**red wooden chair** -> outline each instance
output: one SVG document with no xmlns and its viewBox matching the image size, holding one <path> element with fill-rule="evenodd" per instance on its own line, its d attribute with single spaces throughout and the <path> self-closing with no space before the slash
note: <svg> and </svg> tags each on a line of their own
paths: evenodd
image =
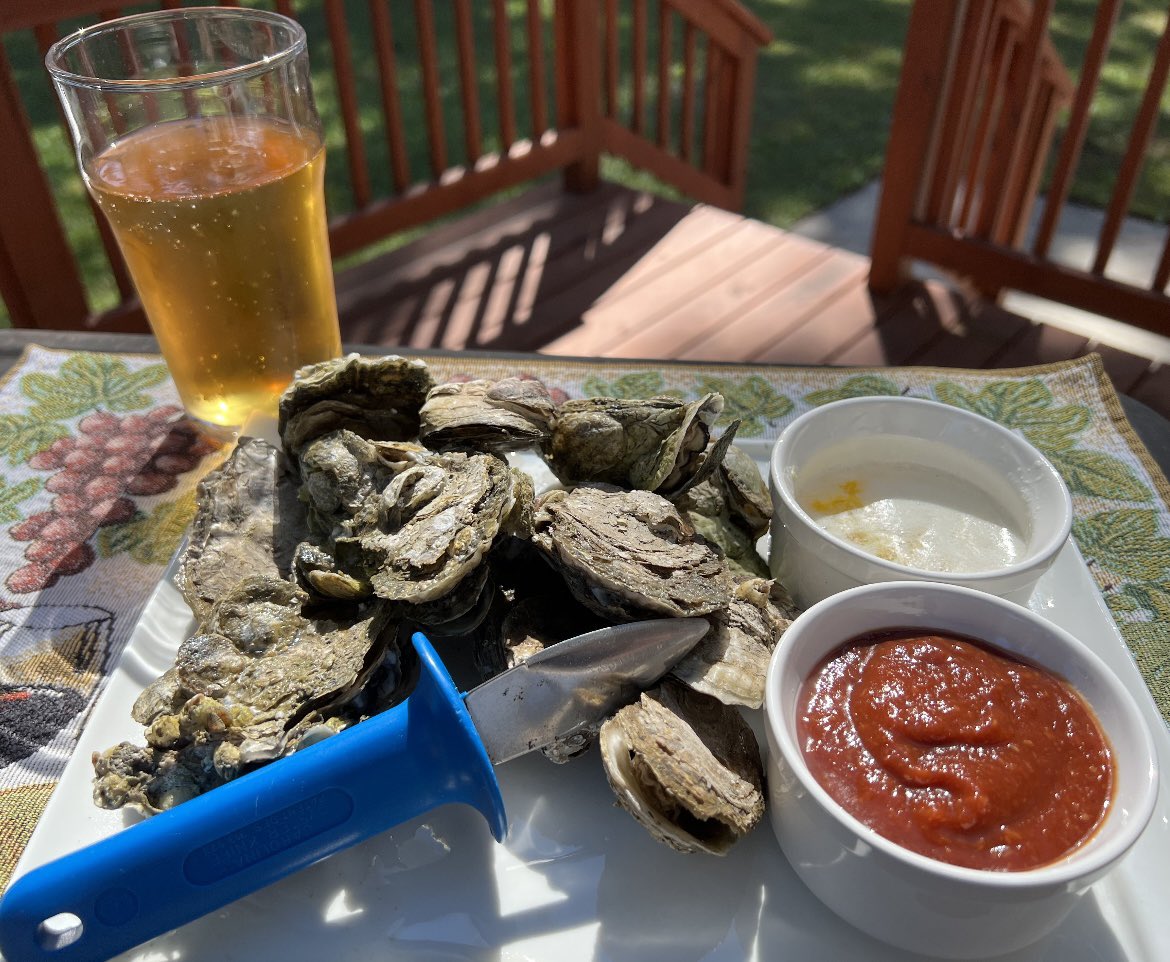
<svg viewBox="0 0 1170 962">
<path fill-rule="evenodd" d="M 1170 336 L 1170 232 L 1158 264 L 1147 284 L 1133 284 L 1108 275 L 1107 269 L 1149 147 L 1170 66 L 1170 23 L 1161 36 L 1143 97 L 1136 114 L 1090 268 L 1086 269 L 1057 261 L 1051 253 L 1053 239 L 1072 184 L 1121 0 L 1101 0 L 1078 80 L 1074 85 L 1051 42 L 1048 28 L 1054 0 L 917 0 L 912 9 L 888 149 L 882 195 L 872 248 L 871 288 L 885 293 L 900 285 L 914 259 L 940 266 L 959 276 L 985 297 L 996 299 L 1006 290 L 1023 291 Z M 1045 171 L 1052 168 L 1035 232 L 1028 230 Z"/>
</svg>

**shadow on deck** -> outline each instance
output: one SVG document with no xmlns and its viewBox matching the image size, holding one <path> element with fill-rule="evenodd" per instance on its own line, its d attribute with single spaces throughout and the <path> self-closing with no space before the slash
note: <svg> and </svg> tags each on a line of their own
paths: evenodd
<svg viewBox="0 0 1170 962">
<path fill-rule="evenodd" d="M 589 194 L 567 194 L 552 182 L 433 230 L 416 242 L 338 276 L 343 341 L 406 347 L 538 352 L 558 355 L 858 366 L 911 365 L 978 368 L 1016 367 L 1058 361 L 1097 351 L 1118 389 L 1170 417 L 1170 367 L 964 296 L 939 282 L 911 283 L 889 297 L 876 296 L 866 285 L 870 260 L 713 207 L 675 202 L 608 184 Z"/>
</svg>

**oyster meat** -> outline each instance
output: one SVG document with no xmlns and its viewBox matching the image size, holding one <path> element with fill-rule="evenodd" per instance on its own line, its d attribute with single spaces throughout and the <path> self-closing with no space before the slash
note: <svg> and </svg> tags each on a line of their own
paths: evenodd
<svg viewBox="0 0 1170 962">
<path fill-rule="evenodd" d="M 711 546 L 695 537 L 694 529 L 669 501 L 649 491 L 623 491 L 606 485 L 586 485 L 574 489 L 549 491 L 538 501 L 533 541 L 549 563 L 559 570 L 576 599 L 600 616 L 623 622 L 658 616 L 686 616 L 707 614 L 728 605 L 733 584 L 723 558 Z"/>
<path fill-rule="evenodd" d="M 278 427 L 283 449 L 291 457 L 296 457 L 303 446 L 314 438 L 343 427 L 365 437 L 387 440 L 409 440 L 418 436 L 419 412 L 434 382 L 425 363 L 394 355 L 367 357 L 351 354 L 344 357 L 307 366 L 297 372 L 294 380 L 281 396 L 278 411 Z"/>
<path fill-rule="evenodd" d="M 712 426 L 725 405 L 722 396 L 712 393 L 690 404 L 667 396 L 643 400 L 601 397 L 566 401 L 558 410 L 548 451 L 549 466 L 563 483 L 602 482 L 624 487 L 654 491 L 672 499 L 711 473 L 736 432 L 732 427 L 720 438 L 720 451 L 707 452 Z"/>
<path fill-rule="evenodd" d="M 706 852 L 721 855 L 758 823 L 765 809 L 762 762 L 756 738 L 737 710 L 711 697 L 691 690 L 668 678 L 658 687 L 642 694 L 639 702 L 621 709 L 602 726 L 599 739 L 604 772 L 620 804 L 656 839 L 684 853 Z"/>
<path fill-rule="evenodd" d="M 212 605 L 239 581 L 249 576 L 264 575 L 286 578 L 291 570 L 295 547 L 306 535 L 305 510 L 299 499 L 297 480 L 280 451 L 260 438 L 241 438 L 229 458 L 205 477 L 197 487 L 197 509 L 175 581 L 198 621 L 206 617 Z"/>
<path fill-rule="evenodd" d="M 556 408 L 545 386 L 539 380 L 510 377 L 494 382 L 484 379 L 438 385 L 431 389 L 421 410 L 420 442 L 436 450 L 465 449 L 499 454 L 544 444 L 549 437 Z"/>
</svg>

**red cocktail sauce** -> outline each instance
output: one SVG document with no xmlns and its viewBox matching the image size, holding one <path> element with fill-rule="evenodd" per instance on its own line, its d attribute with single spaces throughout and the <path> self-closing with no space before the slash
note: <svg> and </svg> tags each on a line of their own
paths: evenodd
<svg viewBox="0 0 1170 962">
<path fill-rule="evenodd" d="M 827 658 L 804 683 L 798 705 L 798 736 L 811 774 L 841 806 L 880 834 L 910 850 L 957 866 L 1016 872 L 1050 863 L 1082 844 L 1099 827 L 1110 804 L 1114 776 L 1111 750 L 1093 714 L 1077 692 L 1060 678 L 973 639 L 903 630 L 872 633 L 851 640 Z"/>
</svg>

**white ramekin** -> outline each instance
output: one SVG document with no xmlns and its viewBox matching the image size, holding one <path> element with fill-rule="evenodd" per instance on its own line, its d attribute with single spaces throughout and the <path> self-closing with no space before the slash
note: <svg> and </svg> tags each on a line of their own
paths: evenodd
<svg viewBox="0 0 1170 962">
<path fill-rule="evenodd" d="M 804 608 L 838 591 L 863 584 L 896 580 L 942 581 L 975 588 L 1025 605 L 1040 577 L 1048 570 L 1071 531 L 1072 509 L 1069 492 L 1051 463 L 1027 441 L 986 417 L 934 401 L 902 397 L 866 397 L 833 402 L 800 415 L 782 433 L 771 453 L 770 480 L 774 506 L 770 559 L 771 569 Z M 824 530 L 797 502 L 796 491 L 800 474 L 818 455 L 852 439 L 865 439 L 871 450 L 878 443 L 883 457 L 912 463 L 926 452 L 939 456 L 930 467 L 979 486 L 1015 520 L 1025 541 L 1024 553 L 1016 562 L 996 569 L 968 572 L 931 571 L 884 560 Z"/>
<path fill-rule="evenodd" d="M 1134 844 L 1149 821 L 1157 795 L 1157 763 L 1152 737 L 1131 695 L 1105 664 L 1079 640 L 1027 609 L 979 591 L 939 583 L 895 582 L 859 587 L 831 596 L 802 613 L 787 630 L 770 661 L 765 696 L 770 820 L 783 851 L 801 879 L 833 912 L 870 935 L 903 949 L 943 958 L 973 958 L 1003 954 L 1038 940 L 1061 922 L 1082 892 L 1112 868 Z M 1115 784 L 1110 809 L 1094 837 L 1056 863 L 1026 871 L 996 872 L 954 866 L 910 851 L 877 834 L 835 802 L 808 771 L 795 730 L 800 686 L 828 654 L 850 639 L 869 632 L 895 628 L 927 629 L 975 637 L 1053 672 L 1076 687 L 1094 711 L 1113 749 Z"/>
</svg>

